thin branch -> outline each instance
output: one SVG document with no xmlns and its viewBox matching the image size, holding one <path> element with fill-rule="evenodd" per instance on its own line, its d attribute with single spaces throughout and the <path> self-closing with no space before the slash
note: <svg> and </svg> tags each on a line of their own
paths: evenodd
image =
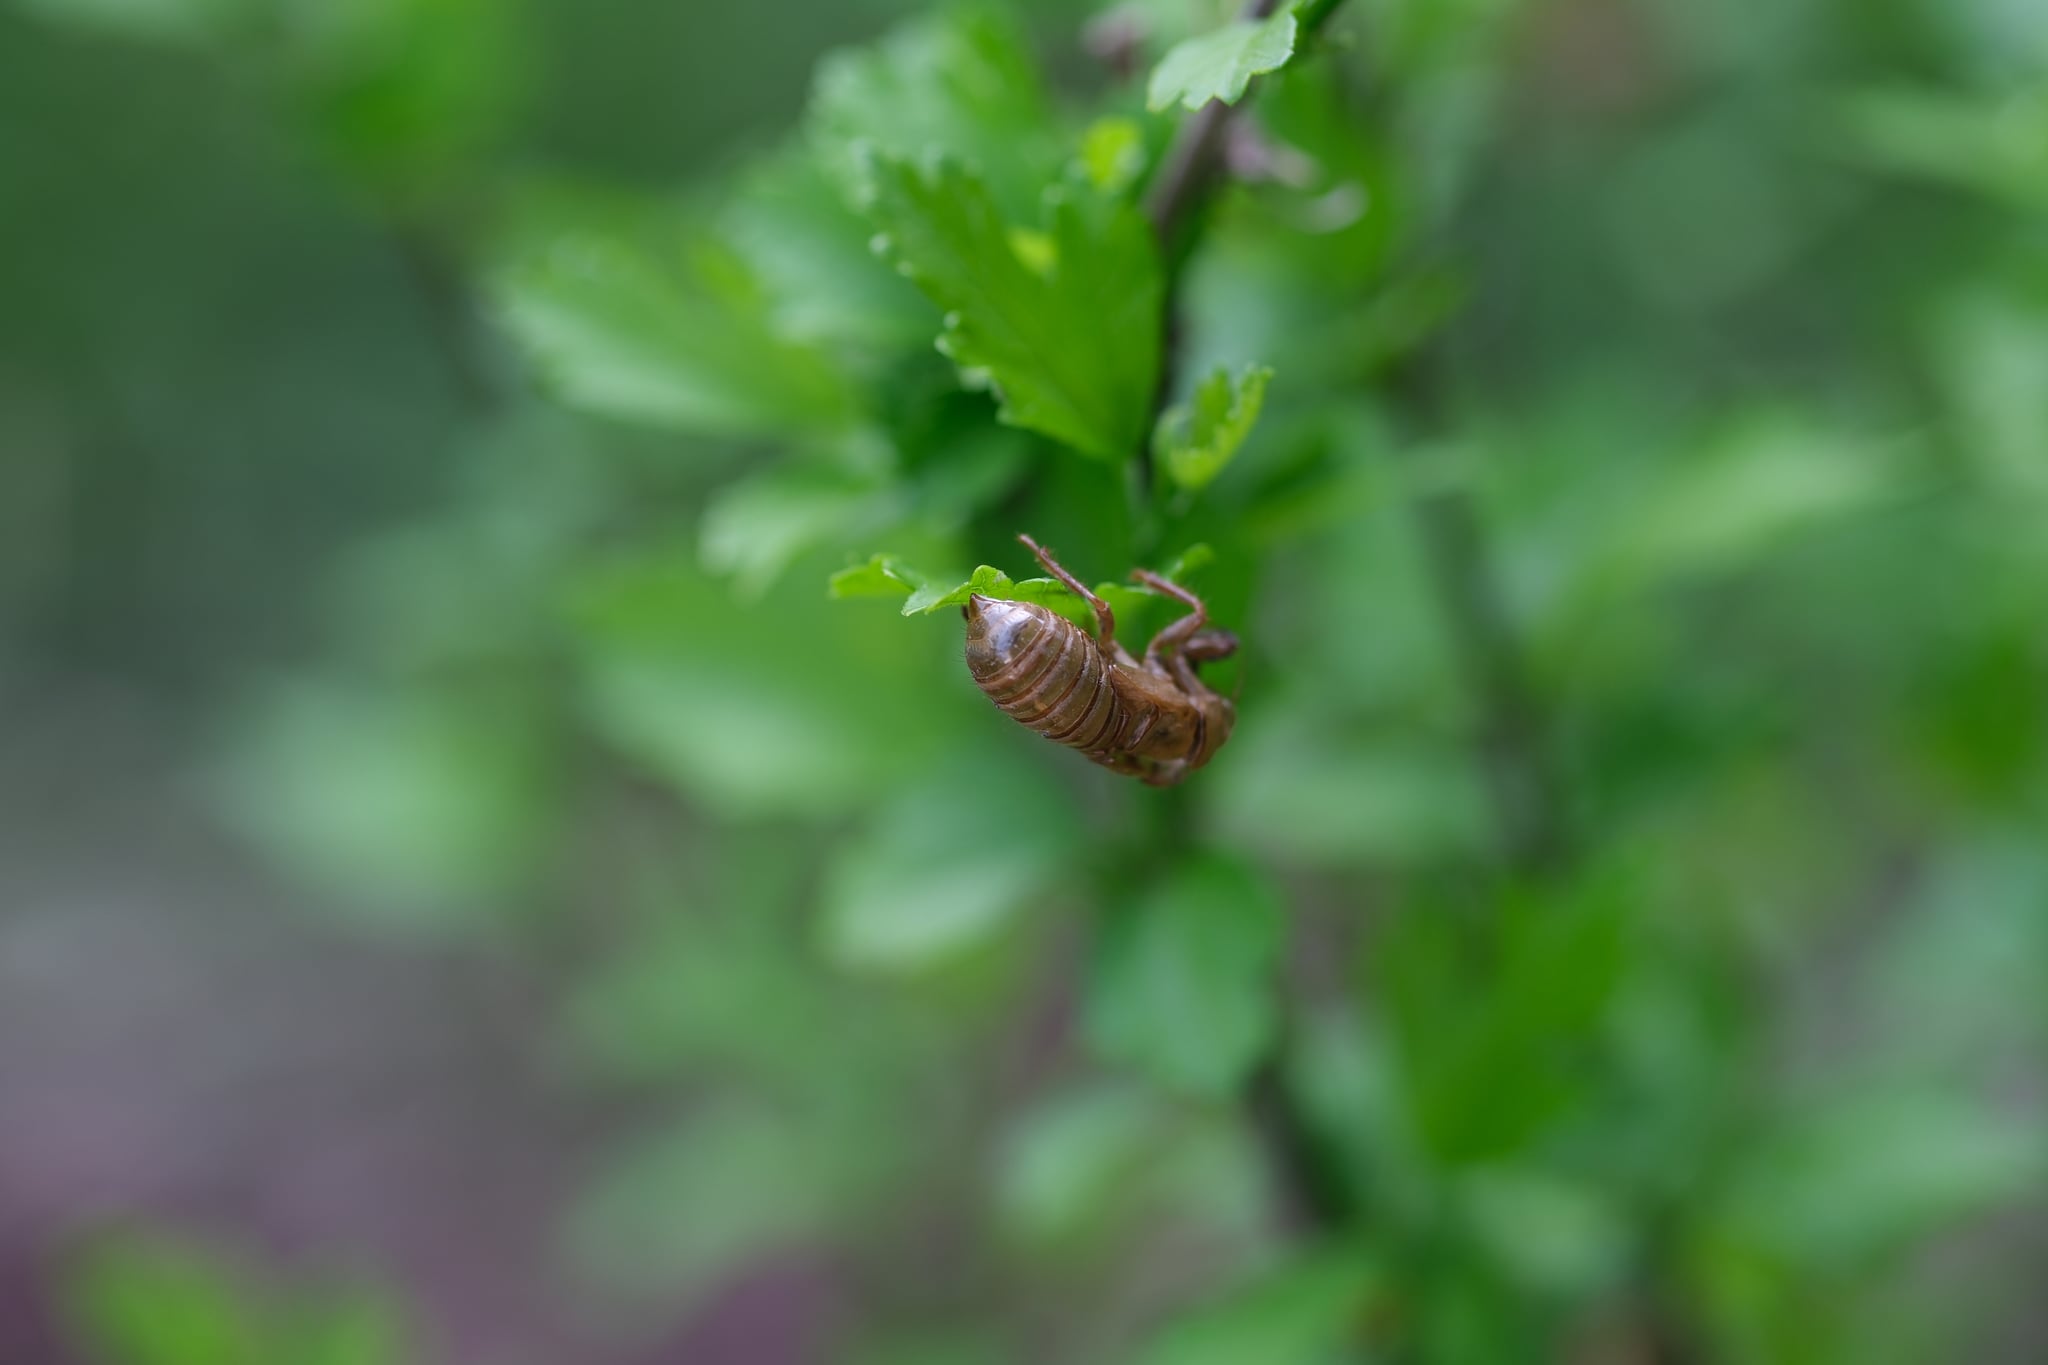
<svg viewBox="0 0 2048 1365">
<path fill-rule="evenodd" d="M 1227 127 L 1241 106 L 1212 99 L 1181 123 L 1146 193 L 1144 208 L 1166 264 L 1167 280 L 1161 315 L 1161 363 L 1151 411 L 1155 420 L 1169 403 L 1177 378 L 1181 334 L 1179 280 L 1190 228 L 1221 174 Z M 1155 479 L 1149 422 L 1136 451 L 1136 479 L 1141 505 L 1149 503 Z M 1238 20 L 1252 23 L 1272 16 L 1281 0 L 1249 0 Z M 1333 11 L 1340 0 L 1318 0 L 1299 33 L 1298 43 Z"/>
<path fill-rule="evenodd" d="M 1161 313 L 1161 366 L 1152 406 L 1154 422 L 1170 401 L 1177 380 L 1182 334 L 1180 276 L 1202 213 L 1223 172 L 1227 131 L 1243 102 L 1235 106 L 1213 99 L 1182 122 L 1146 194 L 1144 208 L 1165 262 L 1166 282 Z M 1286 1086 L 1284 1037 L 1264 1060 L 1248 1084 L 1244 1100 L 1250 1122 L 1269 1163 L 1286 1225 L 1297 1235 L 1306 1236 L 1344 1226 L 1353 1205 L 1340 1168 Z M 1155 847 L 1165 849 L 1187 841 L 1191 824 L 1185 799 L 1159 804 Z M 1140 509 L 1151 506 L 1155 475 L 1149 422 L 1136 452 L 1135 475 Z M 1296 42 L 1304 42 L 1342 0 L 1313 0 L 1304 10 Z M 1248 0 L 1239 21 L 1259 22 L 1276 12 L 1282 0 Z"/>
</svg>

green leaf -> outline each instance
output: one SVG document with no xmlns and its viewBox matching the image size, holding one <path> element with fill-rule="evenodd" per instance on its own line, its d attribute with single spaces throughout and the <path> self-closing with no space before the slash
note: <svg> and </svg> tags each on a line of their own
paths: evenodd
<svg viewBox="0 0 2048 1365">
<path fill-rule="evenodd" d="M 1137 1066 L 1170 1088 L 1213 1097 L 1226 1096 L 1244 1080 L 1271 1042 L 1276 1023 L 1272 975 L 1280 944 L 1282 915 L 1277 895 L 1255 871 L 1236 861 L 1212 853 L 1185 863 L 1135 903 L 1113 910 L 1102 927 L 1085 1007 L 1087 1037 L 1105 1056 Z"/>
<path fill-rule="evenodd" d="M 495 686 L 368 686 L 360 677 L 320 676 L 277 682 L 239 711 L 226 756 L 212 777 L 216 797 L 231 822 L 303 877 L 350 893 L 322 902 L 372 927 L 409 933 L 474 932 L 498 926 L 510 890 L 544 857 L 555 811 L 552 738 L 543 703 L 508 672 Z"/>
<path fill-rule="evenodd" d="M 1954 185 L 2006 199 L 2019 208 L 2037 211 L 2048 206 L 2048 107 L 2048 96 L 2037 88 L 1996 98 L 1911 87 L 1869 90 L 1852 96 L 1843 104 L 1843 122 L 1850 137 L 1868 158 L 1887 170 Z"/>
<path fill-rule="evenodd" d="M 865 564 L 851 567 L 834 573 L 828 583 L 828 595 L 837 599 L 879 597 L 890 598 L 912 595 L 922 589 L 927 579 L 923 574 L 894 556 L 876 554 Z"/>
<path fill-rule="evenodd" d="M 308 1291 L 245 1275 L 240 1265 L 202 1245 L 153 1234 L 127 1234 L 91 1247 L 72 1269 L 66 1288 L 67 1316 L 97 1365 L 265 1365 L 282 1360 L 298 1365 L 401 1365 L 408 1357 L 404 1316 L 388 1294 L 361 1288 L 314 1286 Z"/>
<path fill-rule="evenodd" d="M 1803 1265 L 1865 1265 L 1868 1259 L 1912 1247 L 1945 1227 L 2039 1191 L 2048 1167 L 2035 1114 L 2019 1106 L 2005 1106 L 1916 1082 L 1817 1103 L 1773 1132 L 1754 1135 L 1731 1179 L 1723 1215 L 1741 1235 Z"/>
<path fill-rule="evenodd" d="M 733 436 L 791 435 L 839 430 L 852 421 L 857 403 L 850 382 L 820 350 L 786 339 L 775 331 L 770 302 L 746 264 L 715 245 L 697 245 L 654 231 L 629 231 L 618 227 L 536 232 L 529 244 L 512 252 L 491 283 L 499 317 L 562 401 L 591 412 L 693 434 Z"/>
<path fill-rule="evenodd" d="M 1801 418 L 1778 412 L 1752 413 L 1711 438 L 1705 449 L 1654 473 L 1604 539 L 1591 538 L 1579 588 L 1599 593 L 1628 590 L 1681 578 L 1739 571 L 1796 537 L 1895 504 L 1912 489 L 1912 477 L 1898 450 L 1813 426 Z"/>
<path fill-rule="evenodd" d="M 1272 372 L 1267 366 L 1247 366 L 1234 379 L 1226 369 L 1219 367 L 1197 385 L 1191 404 L 1175 405 L 1162 413 L 1153 434 L 1155 456 L 1175 483 L 1191 491 L 1200 491 L 1217 477 L 1243 444 L 1258 419 Z"/>
<path fill-rule="evenodd" d="M 921 615 L 964 605 L 975 595 L 1002 600 L 1032 602 L 1047 606 L 1080 623 L 1093 625 L 1092 608 L 1059 581 L 1048 577 L 1013 580 L 1004 571 L 988 565 L 979 566 L 969 578 L 949 586 L 893 555 L 875 555 L 865 564 L 841 570 L 829 579 L 828 592 L 833 598 L 904 597 L 902 616 Z M 1134 619 L 1159 597 L 1150 590 L 1131 584 L 1105 582 L 1094 585 L 1093 591 L 1107 602 L 1120 620 Z M 1213 550 L 1199 542 L 1182 553 L 1163 576 L 1176 582 L 1213 560 Z"/>
<path fill-rule="evenodd" d="M 1389 1013 L 1410 1109 L 1430 1149 L 1444 1164 L 1472 1164 L 1512 1154 L 1558 1115 L 1583 1085 L 1584 1051 L 1591 1045 L 1626 961 L 1629 885 L 1621 871 L 1603 869 L 1584 875 L 1578 883 L 1546 893 L 1510 892 L 1463 915 L 1451 905 L 1417 903 L 1397 916 L 1376 955 L 1376 997 Z"/>
<path fill-rule="evenodd" d="M 731 575 L 742 597 L 759 597 L 795 558 L 809 551 L 864 538 L 889 517 L 893 499 L 871 482 L 829 470 L 791 468 L 728 484 L 713 495 L 705 509 L 701 539 L 702 563 L 714 573 Z"/>
<path fill-rule="evenodd" d="M 1176 583 L 1184 583 L 1188 577 L 1214 562 L 1216 553 L 1207 542 L 1198 542 L 1189 546 L 1162 571 L 1162 576 Z"/>
<path fill-rule="evenodd" d="M 988 5 L 959 5 L 901 26 L 876 45 L 831 53 L 820 63 L 809 106 L 808 133 L 827 172 L 851 199 L 861 199 L 871 190 L 871 153 L 914 160 L 941 152 L 977 169 L 1007 213 L 1030 213 L 1042 189 L 1058 175 L 1061 149 L 1056 126 L 1023 32 L 1011 14 Z"/>
<path fill-rule="evenodd" d="M 1147 108 L 1157 113 L 1176 102 L 1193 111 L 1216 99 L 1232 105 L 1242 98 L 1253 76 L 1269 73 L 1283 66 L 1294 52 L 1297 24 L 1291 7 L 1262 21 L 1237 20 L 1212 32 L 1187 39 L 1170 49 L 1155 68 L 1147 85 Z"/>
<path fill-rule="evenodd" d="M 386 1294 L 356 1292 L 323 1296 L 298 1306 L 289 1330 L 296 1347 L 290 1355 L 295 1365 L 407 1365 L 413 1358 L 407 1344 L 409 1336 L 403 1314 Z"/>
<path fill-rule="evenodd" d="M 1017 914 L 1042 899 L 1059 881 L 1082 837 L 1070 801 L 1035 768 L 976 753 L 971 761 L 926 778 L 877 810 L 867 829 L 843 846 L 827 870 L 822 896 L 823 934 L 830 955 L 842 965 L 865 970 L 911 972 L 939 966 L 988 942 Z M 1002 793 L 1000 807 L 989 799 L 994 790 Z"/>
<path fill-rule="evenodd" d="M 864 349 L 906 350 L 921 345 L 929 330 L 928 306 L 923 298 L 870 250 L 871 229 L 811 157 L 795 148 L 748 172 L 718 220 L 722 235 L 758 274 L 774 331 L 787 340 Z"/>
<path fill-rule="evenodd" d="M 975 695 L 958 675 L 958 642 L 932 637 L 906 643 L 890 624 L 838 609 L 794 575 L 786 575 L 759 602 L 743 603 L 702 573 L 694 555 L 673 552 L 638 555 L 601 566 L 575 588 L 572 603 L 586 706 L 597 730 L 632 757 L 713 808 L 735 816 L 819 814 L 861 807 L 876 788 L 917 770 L 953 741 L 947 724 L 970 714 Z"/>
<path fill-rule="evenodd" d="M 615 1287 L 671 1298 L 679 1291 L 705 1291 L 719 1278 L 762 1254 L 815 1239 L 830 1230 L 842 1212 L 847 1154 L 833 1151 L 825 1136 L 813 1127 L 756 1102 L 724 1098 L 701 1107 L 682 1120 L 632 1140 L 615 1153 L 570 1219 L 569 1248 L 580 1268 Z"/>
<path fill-rule="evenodd" d="M 1022 1117 L 1010 1134 L 1003 1154 L 998 1201 L 1005 1229 L 1022 1243 L 1049 1246 L 1077 1240 L 1096 1229 L 1152 1161 L 1169 1120 L 1149 1094 L 1133 1086 L 1097 1086 L 1053 1097 Z"/>
<path fill-rule="evenodd" d="M 268 1329 L 232 1267 L 200 1248 L 153 1237 L 130 1237 L 93 1249 L 73 1272 L 67 1288 L 68 1317 L 96 1360 L 109 1365 L 262 1365 L 274 1358 L 266 1348 Z"/>
<path fill-rule="evenodd" d="M 1090 185 L 1101 193 L 1119 194 L 1133 184 L 1145 166 L 1144 132 L 1135 120 L 1116 117 L 1099 119 L 1084 132 L 1077 159 L 1082 173 Z"/>
<path fill-rule="evenodd" d="M 1355 1358 L 1360 1327 L 1382 1287 L 1382 1273 L 1354 1246 L 1336 1246 L 1302 1254 L 1175 1323 L 1140 1356 L 1141 1365 L 1318 1365 Z"/>
<path fill-rule="evenodd" d="M 1000 420 L 1045 434 L 1091 456 L 1118 462 L 1134 456 L 1146 423 L 1158 372 L 1163 284 L 1157 252 L 1144 219 L 1127 203 L 1056 189 L 1047 193 L 1046 229 L 1052 263 L 1042 271 L 1019 256 L 1012 233 L 983 180 L 956 164 L 944 161 L 924 169 L 893 157 L 874 157 L 867 212 L 882 233 L 879 248 L 946 314 L 938 346 L 955 364 L 966 384 L 996 391 Z"/>
</svg>

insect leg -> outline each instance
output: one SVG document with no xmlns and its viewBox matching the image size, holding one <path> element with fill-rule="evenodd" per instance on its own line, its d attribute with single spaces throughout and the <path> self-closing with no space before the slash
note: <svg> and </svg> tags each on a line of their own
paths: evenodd
<svg viewBox="0 0 2048 1365">
<path fill-rule="evenodd" d="M 1034 555 L 1049 573 L 1072 591 L 1089 603 L 1096 617 L 1099 642 L 1106 650 L 1113 644 L 1115 625 L 1114 615 L 1109 605 L 1062 566 L 1029 535 L 1021 534 L 1017 537 Z"/>
<path fill-rule="evenodd" d="M 1147 570 L 1133 570 L 1133 579 L 1157 592 L 1180 601 L 1190 608 L 1190 614 L 1161 629 L 1147 647 L 1146 658 L 1168 660 L 1177 657 L 1187 644 L 1207 623 L 1206 608 L 1202 600 L 1189 590 Z"/>
</svg>

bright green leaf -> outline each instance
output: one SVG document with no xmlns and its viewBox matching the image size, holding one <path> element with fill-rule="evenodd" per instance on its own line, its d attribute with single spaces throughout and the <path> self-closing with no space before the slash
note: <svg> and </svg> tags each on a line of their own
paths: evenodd
<svg viewBox="0 0 2048 1365">
<path fill-rule="evenodd" d="M 131 1237 L 94 1248 L 72 1273 L 67 1295 L 68 1315 L 79 1337 L 105 1365 L 269 1365 L 268 1329 L 248 1288 L 229 1265 L 203 1249 L 152 1237 Z"/>
<path fill-rule="evenodd" d="M 1218 854 L 1184 864 L 1132 904 L 1113 909 L 1103 924 L 1085 1007 L 1087 1037 L 1106 1056 L 1136 1066 L 1171 1088 L 1208 1096 L 1225 1096 L 1243 1081 L 1269 1046 L 1276 1023 L 1273 974 L 1280 944 L 1282 916 L 1278 896 L 1253 869 Z"/>
<path fill-rule="evenodd" d="M 1032 602 L 1047 606 L 1080 623 L 1093 625 L 1092 609 L 1058 580 L 1047 577 L 1014 580 L 995 566 L 980 565 L 968 579 L 949 585 L 891 555 L 875 555 L 868 563 L 839 571 L 829 580 L 829 595 L 836 598 L 904 597 L 902 615 L 921 615 L 964 605 L 975 595 L 1004 600 Z M 1106 582 L 1095 584 L 1093 591 L 1107 602 L 1121 621 L 1134 618 L 1159 597 L 1150 590 L 1132 584 Z M 1173 561 L 1164 577 L 1177 582 L 1213 560 L 1213 550 L 1198 542 Z"/>
<path fill-rule="evenodd" d="M 866 564 L 850 567 L 833 574 L 828 585 L 828 594 L 834 598 L 900 597 L 915 594 L 925 585 L 925 575 L 893 556 L 875 555 Z"/>
<path fill-rule="evenodd" d="M 1234 378 L 1220 366 L 1198 384 L 1190 404 L 1172 406 L 1161 414 L 1153 436 L 1155 456 L 1176 485 L 1197 492 L 1213 481 L 1239 450 L 1259 417 L 1272 371 L 1268 367 L 1250 366 Z"/>
<path fill-rule="evenodd" d="M 1177 102 L 1193 111 L 1215 99 L 1232 105 L 1242 98 L 1253 76 L 1269 73 L 1284 65 L 1294 52 L 1298 24 L 1290 7 L 1261 21 L 1234 21 L 1212 32 L 1185 40 L 1168 51 L 1153 71 L 1147 87 L 1147 107 L 1156 113 Z"/>
<path fill-rule="evenodd" d="M 1057 439 L 1081 452 L 1115 462 L 1133 456 L 1147 420 L 1159 366 L 1161 270 L 1151 233 L 1135 208 L 1121 202 L 1057 191 L 1049 192 L 1046 233 L 1052 247 L 1050 268 L 1041 271 L 1019 256 L 1012 233 L 983 181 L 957 164 L 943 162 L 927 168 L 879 156 L 873 160 L 868 212 L 882 234 L 880 248 L 946 313 L 939 345 L 970 386 L 993 388 L 999 399 L 1001 420 Z"/>
<path fill-rule="evenodd" d="M 1162 576 L 1175 583 L 1184 583 L 1188 576 L 1199 571 L 1215 561 L 1215 552 L 1207 542 L 1197 542 L 1186 549 L 1162 571 Z"/>
<path fill-rule="evenodd" d="M 1112 117 L 1098 120 L 1084 132 L 1078 158 L 1082 174 L 1097 191 L 1107 194 L 1120 194 L 1133 183 L 1144 168 L 1145 157 L 1144 134 L 1138 123 L 1130 119 Z"/>
</svg>

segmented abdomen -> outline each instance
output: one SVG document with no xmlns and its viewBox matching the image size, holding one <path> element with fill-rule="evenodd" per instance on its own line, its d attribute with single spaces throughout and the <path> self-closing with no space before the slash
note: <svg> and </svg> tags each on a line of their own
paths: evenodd
<svg viewBox="0 0 2048 1365">
<path fill-rule="evenodd" d="M 1117 750 L 1131 720 L 1109 680 L 1110 664 L 1092 637 L 1071 622 L 1044 606 L 975 596 L 967 606 L 966 660 L 975 682 L 1005 713 L 1046 737 L 1099 759 Z"/>
</svg>

